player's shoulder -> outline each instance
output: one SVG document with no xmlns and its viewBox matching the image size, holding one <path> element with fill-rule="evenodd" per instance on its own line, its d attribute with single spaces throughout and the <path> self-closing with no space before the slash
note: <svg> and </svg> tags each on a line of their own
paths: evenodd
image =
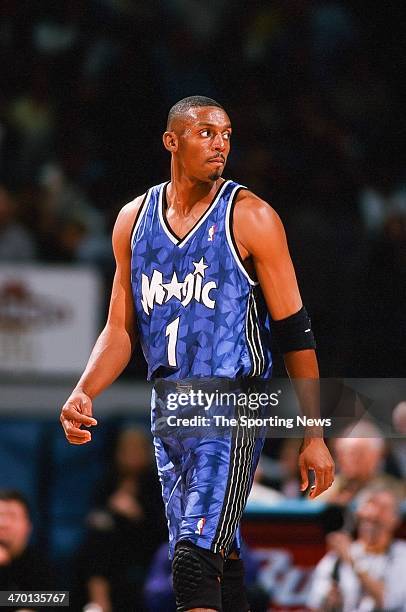
<svg viewBox="0 0 406 612">
<path fill-rule="evenodd" d="M 123 245 L 127 246 L 129 244 L 130 238 L 135 222 L 145 200 L 145 194 L 137 196 L 132 200 L 124 205 L 119 212 L 113 230 L 113 245 L 118 246 Z"/>
<path fill-rule="evenodd" d="M 145 199 L 145 194 L 140 195 L 135 197 L 135 198 L 124 205 L 119 212 L 117 220 L 121 219 L 125 219 L 127 221 L 132 219 L 134 221 L 142 206 Z"/>
<path fill-rule="evenodd" d="M 145 201 L 146 193 L 141 195 L 137 196 L 132 200 L 125 204 L 120 210 L 118 214 L 116 222 L 116 226 L 120 229 L 128 228 L 130 232 L 137 217 Z"/>
<path fill-rule="evenodd" d="M 251 225 L 253 222 L 255 225 L 263 223 L 270 224 L 277 224 L 281 223 L 279 215 L 269 202 L 264 200 L 248 189 L 241 189 L 237 195 L 234 208 L 234 222 L 240 224 L 246 224 Z"/>
</svg>

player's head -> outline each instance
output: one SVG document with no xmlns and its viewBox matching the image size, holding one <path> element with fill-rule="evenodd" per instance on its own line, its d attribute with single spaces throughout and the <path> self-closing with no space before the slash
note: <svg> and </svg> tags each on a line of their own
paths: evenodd
<svg viewBox="0 0 406 612">
<path fill-rule="evenodd" d="M 163 136 L 164 147 L 171 153 L 178 171 L 191 178 L 203 182 L 214 181 L 220 177 L 224 169 L 230 149 L 231 125 L 229 117 L 223 107 L 213 99 L 202 96 L 193 96 L 182 99 L 169 110 L 167 128 Z"/>
<path fill-rule="evenodd" d="M 10 490 L 0 490 L 0 543 L 7 551 L 12 559 L 13 558 L 20 555 L 26 547 L 31 533 L 32 527 L 28 504 L 25 498 L 18 491 Z"/>
</svg>

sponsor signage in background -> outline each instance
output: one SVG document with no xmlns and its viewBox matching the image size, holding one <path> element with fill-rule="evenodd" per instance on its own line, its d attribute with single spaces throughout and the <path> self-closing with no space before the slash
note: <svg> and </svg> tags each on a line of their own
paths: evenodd
<svg viewBox="0 0 406 612">
<path fill-rule="evenodd" d="M 249 501 L 242 522 L 242 533 L 244 541 L 250 548 L 252 553 L 261 564 L 257 579 L 262 588 L 269 596 L 269 612 L 304 612 L 308 609 L 306 605 L 313 570 L 326 551 L 325 537 L 327 531 L 340 526 L 341 510 L 330 513 L 325 503 L 303 500 L 286 500 L 266 507 Z"/>
<path fill-rule="evenodd" d="M 88 268 L 64 266 L 46 266 L 0 265 L 0 374 L 21 374 L 68 375 L 80 373 L 85 365 L 99 329 L 100 321 L 100 282 L 97 272 Z"/>
</svg>

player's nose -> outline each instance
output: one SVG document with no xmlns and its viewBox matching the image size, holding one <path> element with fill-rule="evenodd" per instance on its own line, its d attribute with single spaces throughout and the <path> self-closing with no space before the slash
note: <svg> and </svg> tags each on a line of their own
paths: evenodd
<svg viewBox="0 0 406 612">
<path fill-rule="evenodd" d="M 225 147 L 225 141 L 221 133 L 220 133 L 216 135 L 213 141 L 213 146 L 215 150 L 223 151 Z"/>
</svg>

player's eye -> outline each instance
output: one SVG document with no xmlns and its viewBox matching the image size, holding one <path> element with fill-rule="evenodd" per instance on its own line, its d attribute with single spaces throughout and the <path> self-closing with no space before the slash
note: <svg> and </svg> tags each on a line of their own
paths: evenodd
<svg viewBox="0 0 406 612">
<path fill-rule="evenodd" d="M 223 139 L 230 140 L 231 137 L 231 133 L 230 132 L 226 132 L 224 133 L 223 134 Z"/>
<path fill-rule="evenodd" d="M 204 137 L 208 137 L 210 134 L 210 130 L 206 129 L 204 130 L 203 130 L 199 133 Z"/>
</svg>

